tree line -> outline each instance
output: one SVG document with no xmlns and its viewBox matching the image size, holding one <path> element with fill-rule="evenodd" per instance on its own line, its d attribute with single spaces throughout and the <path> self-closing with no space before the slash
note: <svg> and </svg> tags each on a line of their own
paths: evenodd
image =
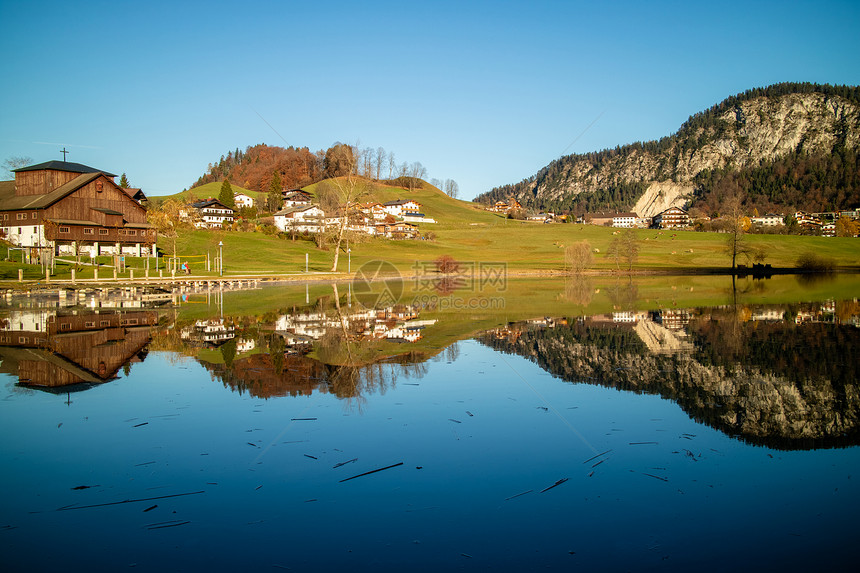
<svg viewBox="0 0 860 573">
<path fill-rule="evenodd" d="M 265 144 L 250 146 L 243 150 L 237 149 L 221 156 L 218 162 L 209 164 L 205 173 L 193 184 L 192 188 L 212 182 L 223 181 L 265 194 L 271 191 L 273 180 L 283 188 L 300 188 L 327 179 L 345 176 L 349 174 L 384 183 L 388 183 L 414 190 L 427 176 L 427 169 L 419 162 L 398 162 L 394 152 L 386 150 L 382 147 L 373 148 L 335 142 L 329 149 L 312 152 L 307 148 L 270 146 Z M 456 197 L 460 191 L 455 181 L 448 179 L 434 184 L 452 197 Z"/>
</svg>

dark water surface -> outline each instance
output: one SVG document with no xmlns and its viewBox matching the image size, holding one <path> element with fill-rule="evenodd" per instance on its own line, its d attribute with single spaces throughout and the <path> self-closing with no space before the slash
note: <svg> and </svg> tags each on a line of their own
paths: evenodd
<svg viewBox="0 0 860 573">
<path fill-rule="evenodd" d="M 664 308 L 652 299 L 597 309 L 549 300 L 538 313 L 511 295 L 505 312 L 451 312 L 401 305 L 373 311 L 349 306 L 342 292 L 319 286 L 319 292 L 250 293 L 257 306 L 242 307 L 242 294 L 186 296 L 173 304 L 144 308 L 29 303 L 2 309 L 0 436 L 2 504 L 0 533 L 4 570 L 441 570 L 804 570 L 847 567 L 853 562 L 860 491 L 857 299 L 811 295 L 778 305 L 732 299 L 710 306 Z"/>
</svg>

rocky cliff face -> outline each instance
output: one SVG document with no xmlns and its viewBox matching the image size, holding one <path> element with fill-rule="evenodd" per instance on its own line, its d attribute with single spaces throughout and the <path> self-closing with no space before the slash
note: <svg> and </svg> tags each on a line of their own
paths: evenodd
<svg viewBox="0 0 860 573">
<path fill-rule="evenodd" d="M 785 95 L 752 97 L 729 104 L 724 102 L 708 112 L 693 117 L 674 135 L 657 142 L 630 145 L 594 154 L 568 156 L 557 160 L 534 177 L 520 184 L 490 192 L 487 196 L 509 192 L 525 205 L 543 205 L 566 197 L 623 183 L 640 182 L 645 184 L 645 192 L 638 198 L 634 210 L 641 216 L 652 216 L 671 206 L 685 206 L 694 190 L 693 179 L 703 170 L 755 167 L 764 161 L 771 161 L 798 150 L 810 153 L 829 153 L 838 146 L 855 150 L 860 139 L 860 106 L 853 100 L 831 93 L 790 93 Z"/>
</svg>

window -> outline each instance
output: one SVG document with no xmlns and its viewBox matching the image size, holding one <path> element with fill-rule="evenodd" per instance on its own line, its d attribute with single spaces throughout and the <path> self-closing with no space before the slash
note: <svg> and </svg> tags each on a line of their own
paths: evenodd
<svg viewBox="0 0 860 573">
<path fill-rule="evenodd" d="M 101 320 L 100 322 L 100 326 L 102 327 L 106 327 L 110 326 L 110 321 L 108 320 Z"/>
<path fill-rule="evenodd" d="M 84 234 L 88 234 L 90 235 L 94 234 L 94 232 L 92 228 L 84 228 Z"/>
<path fill-rule="evenodd" d="M 37 218 L 37 214 L 38 213 L 34 212 L 31 215 L 32 220 Z"/>
<path fill-rule="evenodd" d="M 17 213 L 17 219 L 20 220 L 26 219 L 26 213 Z"/>
<path fill-rule="evenodd" d="M 59 232 L 62 233 L 68 233 L 70 232 L 70 228 L 61 226 L 60 228 L 59 226 Z"/>
<path fill-rule="evenodd" d="M 133 229 L 127 229 L 126 231 L 126 235 L 132 236 L 136 236 L 137 235 L 137 231 Z"/>
<path fill-rule="evenodd" d="M 107 235 L 108 233 L 108 229 L 99 229 L 99 234 L 102 235 Z"/>
<path fill-rule="evenodd" d="M 71 325 L 68 323 L 63 323 L 61 324 L 60 325 L 60 330 L 69 330 L 71 329 Z"/>
</svg>

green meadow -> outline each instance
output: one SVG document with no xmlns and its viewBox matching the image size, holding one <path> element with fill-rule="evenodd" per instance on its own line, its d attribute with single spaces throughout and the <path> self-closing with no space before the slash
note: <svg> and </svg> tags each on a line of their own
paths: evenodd
<svg viewBox="0 0 860 573">
<path fill-rule="evenodd" d="M 471 203 L 450 198 L 431 185 L 414 191 L 372 183 L 370 193 L 361 200 L 384 202 L 396 199 L 413 199 L 422 204 L 425 215 L 436 219 L 436 224 L 420 224 L 423 240 L 391 240 L 357 235 L 343 245 L 337 271 L 341 275 L 354 272 L 366 263 L 382 260 L 391 263 L 404 275 L 433 268 L 432 262 L 445 254 L 465 264 L 504 263 L 511 274 L 565 273 L 564 251 L 567 246 L 586 240 L 594 254 L 589 273 L 611 273 L 617 271 L 616 262 L 606 254 L 610 244 L 622 232 L 613 228 L 564 223 L 547 224 L 507 219 Z M 258 232 L 197 230 L 181 229 L 175 238 L 159 237 L 159 246 L 163 254 L 172 254 L 174 241 L 179 259 L 188 263 L 194 276 L 214 276 L 212 261 L 223 243 L 224 271 L 226 276 L 252 275 L 291 278 L 317 278 L 330 276 L 334 254 L 333 247 L 318 248 L 311 237 L 290 238 Z M 639 251 L 634 268 L 636 272 L 703 273 L 729 269 L 731 260 L 725 248 L 726 234 L 642 229 L 635 232 Z M 794 268 L 800 255 L 812 253 L 843 270 L 860 270 L 860 239 L 800 236 L 746 234 L 744 240 L 748 247 L 765 253 L 764 262 L 778 268 Z M 18 254 L 5 255 L 0 247 L 0 280 L 17 282 L 19 268 L 24 268 L 24 278 L 29 281 L 44 279 L 44 271 L 38 266 L 22 265 Z M 152 276 L 156 276 L 155 261 L 126 257 L 126 267 L 139 279 L 148 267 Z M 69 279 L 72 265 L 69 257 L 61 257 L 52 276 L 56 279 Z M 89 279 L 94 277 L 93 267 L 86 265 L 77 271 L 77 278 Z M 113 268 L 100 269 L 99 278 L 112 280 Z M 216 182 L 194 189 L 205 196 L 208 185 L 217 196 Z M 113 265 L 111 257 L 102 257 L 98 262 L 103 265 Z M 127 280 L 131 273 L 127 271 L 119 276 Z M 752 264 L 741 256 L 739 263 Z M 164 258 L 157 263 L 164 270 Z M 313 193 L 317 184 L 306 189 Z"/>
</svg>

